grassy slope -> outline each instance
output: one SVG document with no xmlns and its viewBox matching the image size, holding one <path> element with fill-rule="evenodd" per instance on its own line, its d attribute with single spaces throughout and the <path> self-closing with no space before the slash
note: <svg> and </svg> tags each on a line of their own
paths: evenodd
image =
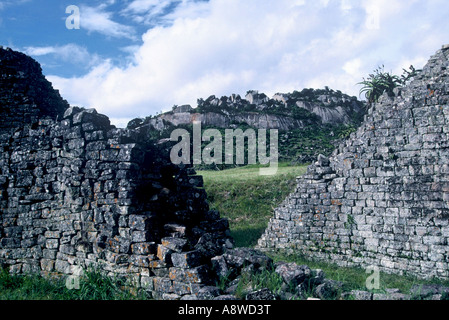
<svg viewBox="0 0 449 320">
<path fill-rule="evenodd" d="M 259 167 L 255 166 L 251 166 L 221 171 L 201 171 L 197 173 L 204 177 L 205 185 L 211 209 L 217 210 L 225 217 L 229 219 L 231 228 L 231 232 L 237 246 L 242 247 L 250 247 L 255 245 L 265 229 L 274 209 L 293 191 L 296 185 L 296 178 L 306 172 L 306 166 L 293 167 L 285 165 L 280 165 L 277 174 L 273 176 L 263 176 L 259 175 Z"/>
</svg>

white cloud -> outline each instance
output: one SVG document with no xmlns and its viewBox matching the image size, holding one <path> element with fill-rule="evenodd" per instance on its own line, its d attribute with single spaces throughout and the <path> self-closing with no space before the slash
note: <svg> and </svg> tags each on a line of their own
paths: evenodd
<svg viewBox="0 0 449 320">
<path fill-rule="evenodd" d="M 56 58 L 60 59 L 65 62 L 70 63 L 76 64 L 81 63 L 89 65 L 94 65 L 99 59 L 97 55 L 91 55 L 86 48 L 75 44 L 66 44 L 68 45 L 58 46 L 32 47 L 26 47 L 24 51 L 27 54 L 33 56 L 39 56 L 52 55 Z"/>
<path fill-rule="evenodd" d="M 380 64 L 384 63 L 387 69 L 409 68 L 404 63 L 425 61 L 445 42 L 448 19 L 434 20 L 435 14 L 447 16 L 449 11 L 443 0 L 405 2 L 401 0 L 376 0 L 379 15 L 377 24 L 369 24 L 373 10 L 371 1 L 316 1 L 266 0 L 212 0 L 208 2 L 196 2 L 184 0 L 174 12 L 167 14 L 172 23 L 150 29 L 142 36 L 143 44 L 139 47 L 127 47 L 133 51 L 133 64 L 118 68 L 108 60 L 98 65 L 83 77 L 68 79 L 52 77 L 52 81 L 66 99 L 74 103 L 95 108 L 115 119 L 121 119 L 152 115 L 162 110 L 169 110 L 173 104 L 196 104 L 196 99 L 216 95 L 244 94 L 253 89 L 272 95 L 277 92 L 289 92 L 307 87 L 328 87 L 358 96 L 358 82 Z M 154 1 L 132 1 L 135 12 L 149 10 Z"/>
<path fill-rule="evenodd" d="M 9 0 L 2 0 L 2 2 L 0 2 L 0 10 L 1 10 L 8 6 L 19 5 L 25 4 L 26 3 L 31 1 L 33 0 L 13 0 L 15 1 Z"/>
<path fill-rule="evenodd" d="M 117 22 L 113 21 L 113 13 L 105 10 L 105 9 L 109 3 L 95 7 L 83 6 L 80 7 L 80 22 L 81 28 L 88 30 L 90 32 L 97 32 L 104 35 L 116 38 L 126 38 L 134 40 L 136 39 L 135 31 L 133 27 L 126 25 L 121 24 Z"/>
<path fill-rule="evenodd" d="M 150 26 L 161 25 L 169 25 L 179 18 L 196 16 L 205 10 L 207 11 L 207 7 L 210 7 L 207 1 L 201 0 L 131 0 L 121 12 L 122 15 L 133 20 L 134 22 Z"/>
<path fill-rule="evenodd" d="M 164 8 L 168 7 L 173 1 L 169 0 L 135 0 L 128 4 L 129 5 L 125 8 L 124 12 L 130 12 L 138 14 L 152 12 L 155 14 L 160 13 L 162 12 Z M 176 1 L 177 2 L 180 0 Z"/>
</svg>

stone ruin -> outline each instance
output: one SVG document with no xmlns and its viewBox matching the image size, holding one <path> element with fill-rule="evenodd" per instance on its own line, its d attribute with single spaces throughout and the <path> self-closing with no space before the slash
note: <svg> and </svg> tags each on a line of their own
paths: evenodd
<svg viewBox="0 0 449 320">
<path fill-rule="evenodd" d="M 119 279 L 130 289 L 142 289 L 156 300 L 236 300 L 237 284 L 242 273 L 274 268 L 273 259 L 251 248 L 233 248 L 233 240 L 230 236 L 228 221 L 209 208 L 202 178 L 192 167 L 173 165 L 169 157 L 173 142 L 151 140 L 152 135 L 147 125 L 129 129 L 119 129 L 111 124 L 109 118 L 93 109 L 69 107 L 43 76 L 39 64 L 27 56 L 9 49 L 0 49 L 0 68 L 2 79 L 0 90 L 2 125 L 0 129 L 0 266 L 15 274 L 38 274 L 48 277 L 66 277 L 71 285 L 86 270 L 94 268 Z M 275 299 L 274 294 L 264 289 L 251 291 L 244 297 L 248 300 Z M 279 272 L 290 282 L 296 271 L 295 267 L 279 265 Z M 299 268 L 302 280 L 316 275 L 311 270 Z M 225 290 L 215 287 L 224 277 L 230 281 Z"/>
<path fill-rule="evenodd" d="M 4 50 L 0 45 L 0 132 L 13 128 L 21 127 L 25 123 L 34 123 L 44 117 L 50 117 L 55 119 L 62 116 L 64 112 L 69 106 L 68 102 L 61 98 L 58 91 L 53 89 L 51 83 L 46 80 L 42 75 L 42 70 L 40 65 L 35 60 L 31 59 L 22 53 L 14 51 L 8 48 Z"/>
<path fill-rule="evenodd" d="M 283 278 L 285 287 L 293 286 L 300 297 L 306 282 L 315 284 L 315 297 L 323 298 L 341 289 L 342 283 L 325 279 L 322 271 L 283 262 L 275 263 L 261 251 L 281 250 L 347 266 L 376 266 L 387 272 L 414 274 L 423 277 L 448 278 L 449 196 L 448 126 L 449 116 L 448 71 L 449 45 L 437 52 L 410 85 L 395 91 L 395 97 L 384 95 L 377 104 L 372 105 L 360 129 L 338 148 L 330 159 L 321 156 L 298 181 L 297 188 L 276 211 L 256 249 L 233 247 L 228 221 L 209 208 L 202 180 L 191 167 L 173 165 L 169 159 L 170 143 L 152 141 L 146 127 L 118 129 L 111 125 L 108 117 L 90 109 L 70 107 L 42 76 L 39 64 L 23 54 L 0 48 L 0 115 L 0 263 L 14 273 L 39 273 L 45 275 L 78 275 L 88 267 L 99 267 L 110 275 L 123 276 L 131 286 L 144 289 L 156 299 L 234 299 L 236 283 L 242 273 L 272 268 Z M 273 293 L 263 289 L 247 294 L 246 300 L 275 299 Z M 225 291 L 215 286 L 223 275 L 231 281 Z M 429 288 L 429 296 L 449 293 L 449 288 Z M 360 298 L 376 299 L 371 292 L 349 293 Z M 291 298 L 293 294 L 283 292 L 284 298 Z M 402 299 L 407 297 L 394 291 Z"/>
<path fill-rule="evenodd" d="M 320 156 L 316 163 L 310 166 L 306 175 L 299 178 L 296 190 L 277 209 L 257 247 L 265 251 L 281 249 L 343 266 L 375 266 L 386 272 L 414 275 L 425 278 L 434 277 L 449 278 L 449 66 L 449 45 L 446 45 L 433 56 L 415 79 L 408 85 L 395 91 L 394 96 L 383 95 L 378 103 L 371 106 L 360 128 L 328 158 Z"/>
<path fill-rule="evenodd" d="M 0 49 L 2 125 L 0 137 L 0 262 L 14 273 L 31 273 L 73 275 L 89 267 L 97 267 L 107 271 L 110 275 L 125 275 L 132 285 L 144 288 L 156 298 L 164 298 L 168 294 L 180 296 L 195 294 L 206 284 L 215 283 L 211 259 L 233 246 L 229 233 L 229 223 L 216 212 L 209 210 L 202 179 L 192 168 L 173 165 L 169 159 L 170 143 L 159 144 L 148 140 L 142 130 L 118 129 L 111 125 L 108 118 L 92 109 L 74 107 L 60 108 L 67 106 L 41 74 L 40 66 L 31 58 L 11 50 Z M 48 88 L 42 90 L 42 83 Z"/>
</svg>

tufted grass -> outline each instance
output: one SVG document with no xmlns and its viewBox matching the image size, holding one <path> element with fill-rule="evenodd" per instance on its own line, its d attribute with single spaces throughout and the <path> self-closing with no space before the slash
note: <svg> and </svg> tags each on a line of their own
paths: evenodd
<svg viewBox="0 0 449 320">
<path fill-rule="evenodd" d="M 122 280 L 115 278 L 110 278 L 98 269 L 92 269 L 86 270 L 80 278 L 77 287 L 72 285 L 72 289 L 69 289 L 66 284 L 67 277 L 47 278 L 37 274 L 19 275 L 10 274 L 7 269 L 0 267 L 0 300 L 127 300 L 146 299 L 144 292 L 133 292 L 127 289 Z"/>
</svg>

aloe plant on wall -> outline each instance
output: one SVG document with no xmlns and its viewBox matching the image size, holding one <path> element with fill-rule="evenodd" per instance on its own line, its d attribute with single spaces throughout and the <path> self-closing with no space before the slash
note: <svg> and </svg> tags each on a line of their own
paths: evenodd
<svg viewBox="0 0 449 320">
<path fill-rule="evenodd" d="M 374 70 L 374 73 L 369 75 L 367 79 L 363 78 L 363 81 L 357 84 L 364 86 L 360 89 L 360 94 L 365 94 L 365 97 L 369 103 L 377 102 L 381 95 L 386 92 L 390 95 L 393 95 L 393 90 L 398 87 L 406 85 L 409 82 L 422 70 L 415 69 L 413 65 L 409 66 L 409 70 L 403 69 L 403 73 L 400 77 L 384 71 L 384 65 Z"/>
</svg>

